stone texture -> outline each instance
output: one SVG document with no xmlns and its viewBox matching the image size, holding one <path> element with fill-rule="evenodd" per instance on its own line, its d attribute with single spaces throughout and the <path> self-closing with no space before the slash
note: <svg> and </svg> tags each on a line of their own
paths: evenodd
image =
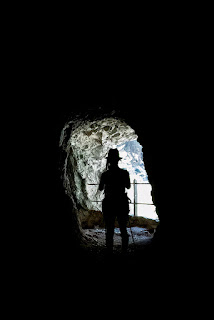
<svg viewBox="0 0 214 320">
<path fill-rule="evenodd" d="M 95 210 L 101 210 L 101 202 L 103 197 L 103 193 L 97 192 L 98 186 L 89 184 L 98 184 L 102 173 L 105 169 L 106 165 L 106 159 L 109 149 L 117 147 L 127 141 L 137 140 L 137 136 L 132 128 L 123 121 L 115 118 L 107 118 L 95 121 L 84 121 L 71 122 L 71 134 L 64 147 L 67 153 L 64 169 L 64 185 L 70 197 L 75 198 L 77 206 L 78 206 L 84 209 Z M 64 144 L 65 134 L 65 129 L 69 127 L 67 123 L 61 136 L 61 144 Z M 96 200 L 100 202 L 92 202 Z"/>
</svg>

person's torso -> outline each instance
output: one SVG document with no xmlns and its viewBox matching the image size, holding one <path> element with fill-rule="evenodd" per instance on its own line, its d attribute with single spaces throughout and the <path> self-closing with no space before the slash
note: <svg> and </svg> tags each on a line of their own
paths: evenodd
<svg viewBox="0 0 214 320">
<path fill-rule="evenodd" d="M 118 168 L 114 170 L 109 170 L 105 172 L 104 177 L 104 186 L 105 196 L 108 197 L 117 197 L 123 195 L 125 192 L 125 187 L 127 183 L 127 178 L 128 172 L 125 170 Z"/>
</svg>

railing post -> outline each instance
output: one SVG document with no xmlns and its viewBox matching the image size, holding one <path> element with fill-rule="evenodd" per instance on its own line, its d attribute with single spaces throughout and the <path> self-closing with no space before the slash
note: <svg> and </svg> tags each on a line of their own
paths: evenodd
<svg viewBox="0 0 214 320">
<path fill-rule="evenodd" d="M 134 216 L 137 216 L 137 182 L 135 178 L 134 181 Z"/>
</svg>

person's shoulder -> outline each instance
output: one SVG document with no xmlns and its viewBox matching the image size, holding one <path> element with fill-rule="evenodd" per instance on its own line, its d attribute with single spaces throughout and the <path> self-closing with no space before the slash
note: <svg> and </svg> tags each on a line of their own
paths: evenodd
<svg viewBox="0 0 214 320">
<path fill-rule="evenodd" d="M 120 168 L 121 173 L 125 175 L 129 174 L 127 170 L 122 168 Z"/>
<path fill-rule="evenodd" d="M 102 175 L 102 178 L 104 178 L 108 175 L 108 171 L 106 170 L 102 173 L 101 177 Z"/>
</svg>

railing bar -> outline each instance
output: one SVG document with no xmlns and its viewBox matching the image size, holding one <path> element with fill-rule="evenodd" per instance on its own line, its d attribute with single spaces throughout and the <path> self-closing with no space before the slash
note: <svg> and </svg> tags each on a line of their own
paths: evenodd
<svg viewBox="0 0 214 320">
<path fill-rule="evenodd" d="M 136 184 L 150 184 L 148 183 L 135 183 Z M 134 183 L 130 183 L 130 184 L 134 184 Z"/>
<path fill-rule="evenodd" d="M 137 204 L 149 205 L 153 205 L 155 204 L 145 203 L 134 203 Z M 103 202 L 101 201 L 90 201 L 93 202 Z M 130 204 L 135 204 L 131 202 Z"/>
<path fill-rule="evenodd" d="M 135 184 L 144 184 L 148 184 L 149 186 L 149 183 L 135 183 Z M 87 184 L 88 185 L 100 185 L 98 184 L 89 184 L 91 183 Z M 133 182 L 129 184 L 134 184 Z"/>
<path fill-rule="evenodd" d="M 134 203 L 137 204 L 149 205 L 153 205 L 155 204 L 145 203 Z M 130 204 L 135 204 L 131 202 Z"/>
</svg>

